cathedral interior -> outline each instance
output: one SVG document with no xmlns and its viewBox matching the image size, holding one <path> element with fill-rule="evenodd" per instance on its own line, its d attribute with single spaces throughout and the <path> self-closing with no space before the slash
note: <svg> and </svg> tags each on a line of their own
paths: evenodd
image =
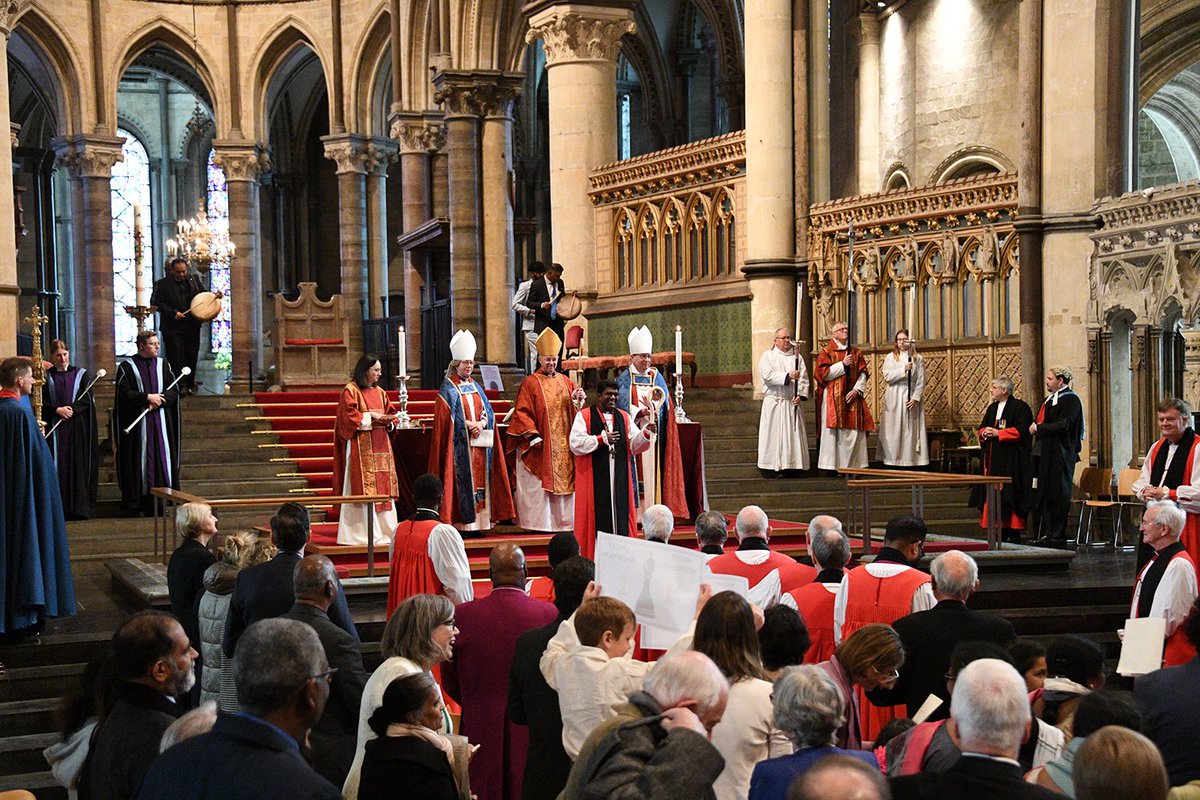
<svg viewBox="0 0 1200 800">
<path fill-rule="evenodd" d="M 26 316 L 35 303 L 46 319 L 40 335 L 72 341 L 78 362 L 107 369 L 133 349 L 138 301 L 134 209 L 143 217 L 141 260 L 153 281 L 187 239 L 208 248 L 193 259 L 206 288 L 226 294 L 224 309 L 203 331 L 200 369 L 210 393 L 284 384 L 304 368 L 341 374 L 363 349 L 395 354 L 401 325 L 408 369 L 424 388 L 439 385 L 454 330 L 473 330 L 482 362 L 515 369 L 525 346 L 510 303 L 530 261 L 560 262 L 584 309 L 578 320 L 584 355 L 621 355 L 629 328 L 645 323 L 665 351 L 678 324 L 704 387 L 744 386 L 777 327 L 794 328 L 814 353 L 840 318 L 877 366 L 898 328 L 909 328 L 927 362 L 926 413 L 934 426 L 972 426 L 986 404 L 988 378 L 1009 374 L 1021 396 L 1037 403 L 1046 366 L 1070 364 L 1087 412 L 1086 463 L 1115 467 L 1133 464 L 1155 438 L 1153 406 L 1165 394 L 1200 399 L 1200 0 L 614 0 L 584 3 L 496 0 L 6 0 L 0 16 L 8 47 L 0 112 L 12 135 L 0 142 L 0 220 L 0 260 L 0 353 L 28 348 Z"/>
</svg>

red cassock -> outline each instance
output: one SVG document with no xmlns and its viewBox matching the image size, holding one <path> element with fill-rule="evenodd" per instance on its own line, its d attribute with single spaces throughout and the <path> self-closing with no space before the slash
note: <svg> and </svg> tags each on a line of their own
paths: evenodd
<svg viewBox="0 0 1200 800">
<path fill-rule="evenodd" d="M 758 564 L 748 564 L 737 556 L 738 550 L 711 558 L 708 562 L 709 570 L 716 574 L 725 574 L 741 576 L 747 578 L 751 591 L 774 571 L 778 570 L 782 594 L 811 583 L 819 573 L 815 567 L 797 562 L 793 558 L 771 550 L 766 560 Z"/>
<path fill-rule="evenodd" d="M 597 532 L 596 521 L 593 462 L 593 457 L 608 458 L 607 445 L 603 444 L 593 453 L 575 456 L 576 483 L 574 529 L 576 537 L 580 544 L 580 555 L 590 559 L 594 557 Z M 628 496 L 628 529 L 632 535 L 637 530 L 636 505 L 632 475 L 629 476 L 625 490 Z M 618 448 L 618 453 L 625 453 L 624 458 L 628 459 L 628 441 L 635 430 L 627 413 L 619 409 L 613 409 L 613 414 L 620 414 L 626 434 Z M 589 406 L 579 412 L 586 426 L 590 429 L 594 406 Z M 620 484 L 614 484 L 614 491 L 622 491 Z"/>
<path fill-rule="evenodd" d="M 930 576 L 915 569 L 907 569 L 891 577 L 881 578 L 871 575 L 864 564 L 847 572 L 846 589 L 848 593 L 841 640 L 845 641 L 851 634 L 868 624 L 877 623 L 891 624 L 896 620 L 911 613 L 913 596 L 920 587 L 931 580 Z M 884 725 L 890 720 L 907 714 L 907 705 L 889 706 L 874 706 L 860 689 L 856 687 L 861 709 L 860 728 L 863 741 L 872 741 Z"/>
<path fill-rule="evenodd" d="M 435 402 L 434 427 L 430 453 L 429 472 L 442 479 L 444 494 L 440 510 L 442 521 L 458 526 L 471 523 L 464 519 L 456 501 L 458 487 L 455 476 L 454 441 L 454 413 L 440 394 Z M 491 524 L 516 517 L 506 463 L 497 432 L 495 444 L 491 449 L 490 472 L 488 466 L 487 449 L 468 446 L 474 487 L 488 486 Z M 471 420 L 486 420 L 480 386 L 475 382 L 476 392 L 461 396 L 464 411 Z M 455 374 L 446 379 L 456 385 L 463 383 Z"/>
<path fill-rule="evenodd" d="M 824 584 L 813 582 L 789 593 L 795 602 L 799 613 L 806 625 L 810 638 L 811 644 L 804 658 L 804 664 L 817 664 L 830 659 L 836 647 L 834 632 L 834 616 L 836 593 L 826 588 Z"/>
<path fill-rule="evenodd" d="M 519 800 L 528 746 L 528 727 L 509 722 L 506 716 L 508 680 L 517 640 L 521 634 L 549 624 L 557 618 L 558 611 L 553 605 L 527 597 L 521 588 L 496 586 L 488 597 L 456 606 L 455 617 L 459 633 L 455 642 L 453 660 L 443 664 L 442 676 L 445 692 L 462 705 L 461 733 L 480 748 L 470 762 L 470 789 L 481 800 Z"/>
<path fill-rule="evenodd" d="M 389 619 L 397 606 L 409 597 L 418 594 L 445 594 L 444 587 L 437 575 L 428 553 L 430 534 L 437 525 L 442 523 L 438 519 L 417 521 L 405 520 L 399 523 L 393 541 L 388 588 L 387 615 Z"/>
</svg>

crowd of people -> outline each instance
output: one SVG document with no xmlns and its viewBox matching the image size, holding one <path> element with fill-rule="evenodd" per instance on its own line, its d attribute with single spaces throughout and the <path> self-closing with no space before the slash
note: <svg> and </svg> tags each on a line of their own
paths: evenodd
<svg viewBox="0 0 1200 800">
<path fill-rule="evenodd" d="M 640 648 L 638 614 L 595 582 L 595 566 L 569 531 L 549 539 L 550 580 L 531 580 L 522 548 L 505 540 L 489 552 L 489 585 L 464 592 L 460 578 L 432 568 L 441 553 L 398 537 L 392 556 L 393 582 L 377 665 L 365 656 L 336 571 L 327 557 L 305 553 L 310 523 L 304 507 L 289 502 L 272 517 L 270 542 L 247 533 L 220 538 L 213 510 L 199 503 L 179 507 L 177 524 L 186 537 L 168 565 L 172 612 L 142 611 L 123 622 L 65 707 L 63 742 L 46 750 L 57 776 L 82 798 L 395 798 L 510 800 L 690 797 L 742 800 L 805 798 L 1168 798 L 1187 798 L 1200 789 L 1198 697 L 1200 622 L 1196 597 L 1167 638 L 1187 640 L 1191 657 L 1137 679 L 1134 693 L 1106 687 L 1105 652 L 1090 638 L 1064 634 L 1043 645 L 1018 638 L 1012 622 L 966 605 L 981 582 L 972 556 L 954 549 L 933 557 L 928 574 L 915 568 L 926 542 L 926 525 L 916 517 L 892 518 L 878 559 L 851 567 L 849 540 L 837 518 L 822 514 L 809 524 L 810 565 L 771 550 L 767 516 L 751 505 L 735 515 L 738 548 L 718 554 L 728 534 L 721 514 L 697 520 L 696 545 L 709 549 L 708 573 L 745 576 L 748 592 L 699 590 L 691 627 L 660 656 Z M 1177 540 L 1184 513 L 1166 499 L 1151 506 L 1143 537 L 1160 553 Z M 646 537 L 665 544 L 674 532 L 669 508 L 646 509 Z M 441 481 L 431 474 L 420 478 L 422 504 L 437 505 Z M 1148 588 L 1144 573 L 1133 598 L 1176 591 L 1170 578 Z M 437 576 L 426 586 L 411 576 Z"/>
</svg>

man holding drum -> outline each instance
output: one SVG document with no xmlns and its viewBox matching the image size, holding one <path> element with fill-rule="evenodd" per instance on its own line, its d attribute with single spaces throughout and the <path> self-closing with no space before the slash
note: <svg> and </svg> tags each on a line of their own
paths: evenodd
<svg viewBox="0 0 1200 800">
<path fill-rule="evenodd" d="M 195 393 L 195 373 L 197 365 L 200 335 L 201 320 L 191 313 L 191 304 L 194 297 L 204 291 L 197 276 L 188 274 L 188 264 L 184 258 L 174 258 L 169 263 L 166 275 L 155 283 L 150 304 L 157 306 L 166 359 L 177 376 L 185 365 L 192 371 L 180 381 L 180 394 L 191 394 Z"/>
</svg>

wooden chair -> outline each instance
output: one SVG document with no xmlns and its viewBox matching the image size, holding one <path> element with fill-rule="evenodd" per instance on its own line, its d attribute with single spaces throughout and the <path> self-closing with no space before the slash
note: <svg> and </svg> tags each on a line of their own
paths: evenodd
<svg viewBox="0 0 1200 800">
<path fill-rule="evenodd" d="M 578 325 L 573 325 L 565 330 L 565 334 L 563 358 L 580 358 L 584 331 L 582 326 Z"/>
<path fill-rule="evenodd" d="M 291 386 L 341 386 L 347 381 L 355 358 L 349 351 L 350 321 L 345 312 L 342 295 L 333 295 L 329 301 L 318 300 L 315 283 L 303 282 L 299 284 L 300 296 L 294 301 L 287 301 L 282 293 L 275 296 L 275 328 L 273 336 L 278 383 L 285 389 Z"/>
<path fill-rule="evenodd" d="M 1113 548 L 1120 551 L 1137 551 L 1139 536 L 1132 544 L 1121 545 L 1121 535 L 1124 529 L 1125 516 L 1123 512 L 1127 508 L 1140 502 L 1133 491 L 1133 484 L 1139 479 L 1141 470 L 1135 467 L 1121 469 L 1117 477 L 1117 492 L 1116 497 L 1120 505 L 1117 512 L 1117 521 L 1114 527 Z"/>
<path fill-rule="evenodd" d="M 1107 541 L 1091 542 L 1091 526 L 1097 509 L 1106 509 L 1110 511 L 1110 523 L 1113 527 L 1114 537 L 1116 536 L 1118 514 L 1113 510 L 1121 506 L 1120 501 L 1116 500 L 1112 492 L 1112 470 L 1108 468 L 1094 467 L 1085 467 L 1080 477 L 1079 486 L 1083 499 L 1074 502 L 1080 502 L 1080 514 L 1074 543 L 1079 547 L 1094 546 L 1107 546 Z"/>
</svg>

